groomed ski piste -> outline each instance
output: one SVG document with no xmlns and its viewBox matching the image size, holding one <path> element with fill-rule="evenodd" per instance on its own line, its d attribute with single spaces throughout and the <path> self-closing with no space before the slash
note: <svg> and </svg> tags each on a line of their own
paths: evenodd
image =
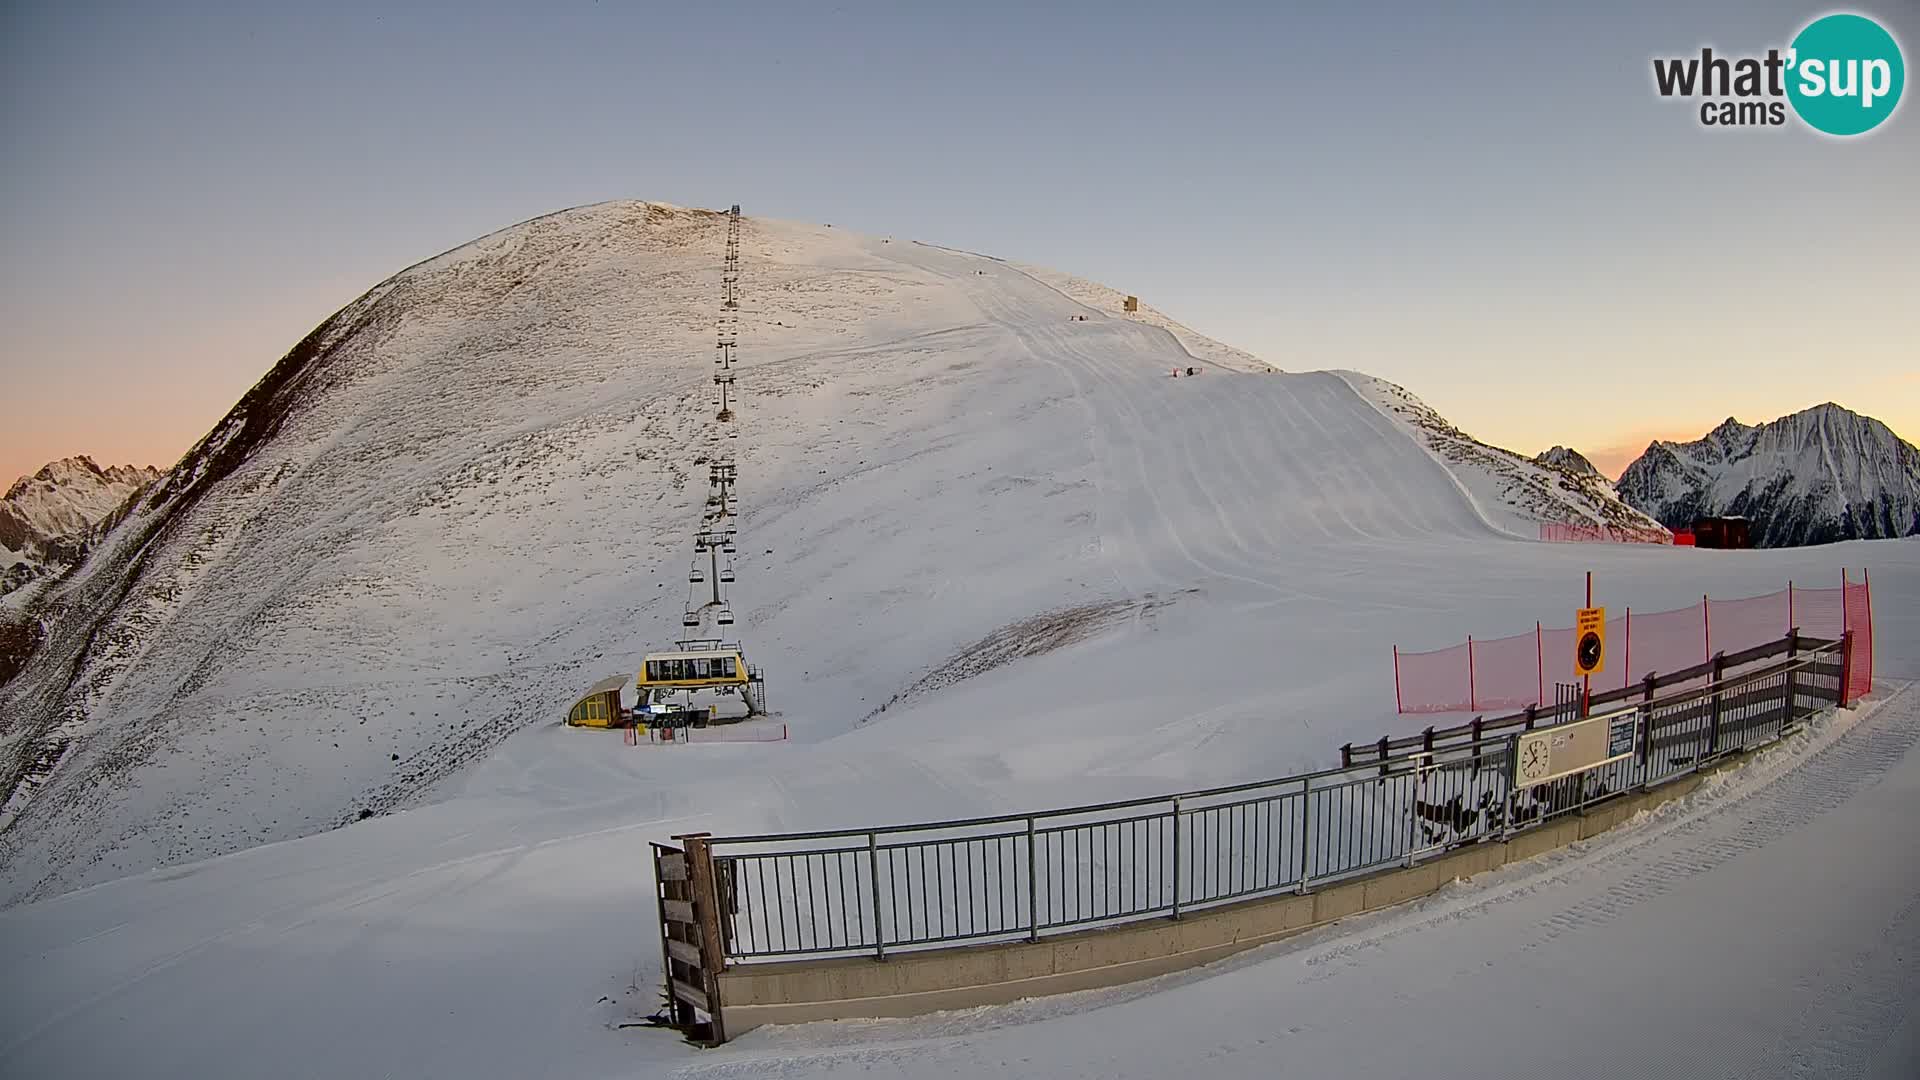
<svg viewBox="0 0 1920 1080">
<path fill-rule="evenodd" d="M 744 242 L 740 352 L 744 503 L 739 635 L 764 667 L 788 743 L 642 746 L 556 724 L 573 691 L 671 640 L 680 608 L 678 538 L 701 487 L 669 480 L 694 437 L 723 225 L 691 212 L 612 203 L 508 230 L 411 270 L 383 289 L 421 298 L 348 356 L 143 564 L 175 589 L 134 588 L 126 645 L 101 663 L 74 731 L 95 734 L 8 830 L 1 923 L 0 1059 L 18 1075 L 596 1077 L 819 1075 L 1145 1077 L 1484 1075 L 1902 1075 L 1919 1054 L 1920 863 L 1909 833 L 1920 789 L 1920 544 L 1893 541 L 1735 554 L 1532 542 L 1534 522 L 1443 463 L 1354 376 L 1202 346 L 1043 273 L 931 245 L 750 218 Z M 1330 763 L 1341 743 L 1415 731 L 1434 718 L 1394 717 L 1389 653 L 1568 620 L 1590 569 L 1600 602 L 1643 609 L 1837 582 L 1842 566 L 1872 574 L 1879 683 L 1870 699 L 1617 832 L 1394 909 L 1146 984 L 922 1018 L 762 1028 L 709 1052 L 635 1023 L 660 1006 L 659 947 L 646 843 L 679 834 L 860 826 L 1038 809 L 1260 778 Z M 133 768 L 90 774 L 113 746 L 116 716 L 157 723 L 167 736 Z M 377 791 L 391 811 L 331 829 Z M 421 780 L 391 777 L 389 747 Z"/>
</svg>

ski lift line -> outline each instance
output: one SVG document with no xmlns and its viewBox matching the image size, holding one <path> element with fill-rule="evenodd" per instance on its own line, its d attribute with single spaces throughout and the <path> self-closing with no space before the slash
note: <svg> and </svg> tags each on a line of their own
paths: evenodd
<svg viewBox="0 0 1920 1080">
<path fill-rule="evenodd" d="M 737 582 L 735 528 L 729 521 L 737 515 L 737 497 L 731 489 L 739 480 L 738 465 L 729 453 L 723 460 L 709 461 L 709 493 L 702 507 L 700 525 L 694 537 L 695 559 L 689 570 L 689 603 L 683 615 L 683 626 L 691 630 L 710 622 L 716 626 L 732 626 L 735 615 L 720 586 Z M 730 209 L 723 270 L 723 303 L 716 321 L 716 371 L 713 382 L 719 389 L 719 412 L 713 422 L 727 425 L 720 429 L 708 428 L 708 439 L 723 432 L 728 440 L 739 438 L 739 428 L 729 423 L 733 418 L 732 401 L 738 378 L 732 369 L 738 341 L 741 246 L 739 208 L 737 203 Z M 712 588 L 706 603 L 696 605 L 692 593 L 693 586 L 706 584 Z M 699 556 L 705 554 L 707 566 L 701 567 Z"/>
</svg>

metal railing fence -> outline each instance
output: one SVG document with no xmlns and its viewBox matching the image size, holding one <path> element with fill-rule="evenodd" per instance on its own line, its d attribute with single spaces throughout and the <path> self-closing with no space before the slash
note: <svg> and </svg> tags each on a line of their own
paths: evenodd
<svg viewBox="0 0 1920 1080">
<path fill-rule="evenodd" d="M 1612 797 L 1695 771 L 1707 760 L 1777 739 L 1810 713 L 1841 701 L 1845 674 L 1844 643 L 1798 639 L 1796 657 L 1626 706 L 1637 714 L 1633 756 L 1545 784 L 1515 787 L 1510 780 L 1512 733 L 1406 752 L 1309 774 L 1170 795 L 1039 812 L 879 828 L 711 838 L 723 947 L 729 963 L 853 953 L 874 955 L 939 945 L 1038 938 L 1049 933 L 1169 916 L 1254 897 L 1302 891 L 1479 841 L 1500 838 Z"/>
</svg>

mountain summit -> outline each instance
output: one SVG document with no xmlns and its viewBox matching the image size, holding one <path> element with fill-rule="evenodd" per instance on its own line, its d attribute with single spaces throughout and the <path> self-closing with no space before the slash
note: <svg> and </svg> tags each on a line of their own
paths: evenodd
<svg viewBox="0 0 1920 1080">
<path fill-rule="evenodd" d="M 86 455 L 52 461 L 33 474 L 18 480 L 0 500 L 0 595 L 31 581 L 64 570 L 78 556 L 87 532 L 126 503 L 131 496 L 163 475 L 157 468 L 127 465 L 102 468 Z"/>
<path fill-rule="evenodd" d="M 1583 455 L 1577 451 L 1567 447 L 1557 445 L 1540 454 L 1534 459 L 1537 463 L 1561 468 L 1580 476 L 1604 478 L 1603 474 Z"/>
<path fill-rule="evenodd" d="M 1683 527 L 1702 514 L 1749 517 L 1755 545 L 1773 547 L 1920 534 L 1920 451 L 1877 420 L 1828 402 L 1759 426 L 1748 425 L 1730 417 L 1698 440 L 1686 443 L 1655 442 L 1623 472 L 1617 487 L 1622 499 L 1672 528 Z"/>
</svg>

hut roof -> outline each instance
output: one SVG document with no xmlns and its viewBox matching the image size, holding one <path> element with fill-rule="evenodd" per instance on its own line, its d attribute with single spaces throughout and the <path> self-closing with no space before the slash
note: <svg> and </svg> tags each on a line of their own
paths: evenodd
<svg viewBox="0 0 1920 1080">
<path fill-rule="evenodd" d="M 616 674 L 601 680 L 579 695 L 573 704 L 577 705 L 591 698 L 606 692 L 619 690 L 623 688 L 627 679 L 626 675 Z"/>
</svg>

